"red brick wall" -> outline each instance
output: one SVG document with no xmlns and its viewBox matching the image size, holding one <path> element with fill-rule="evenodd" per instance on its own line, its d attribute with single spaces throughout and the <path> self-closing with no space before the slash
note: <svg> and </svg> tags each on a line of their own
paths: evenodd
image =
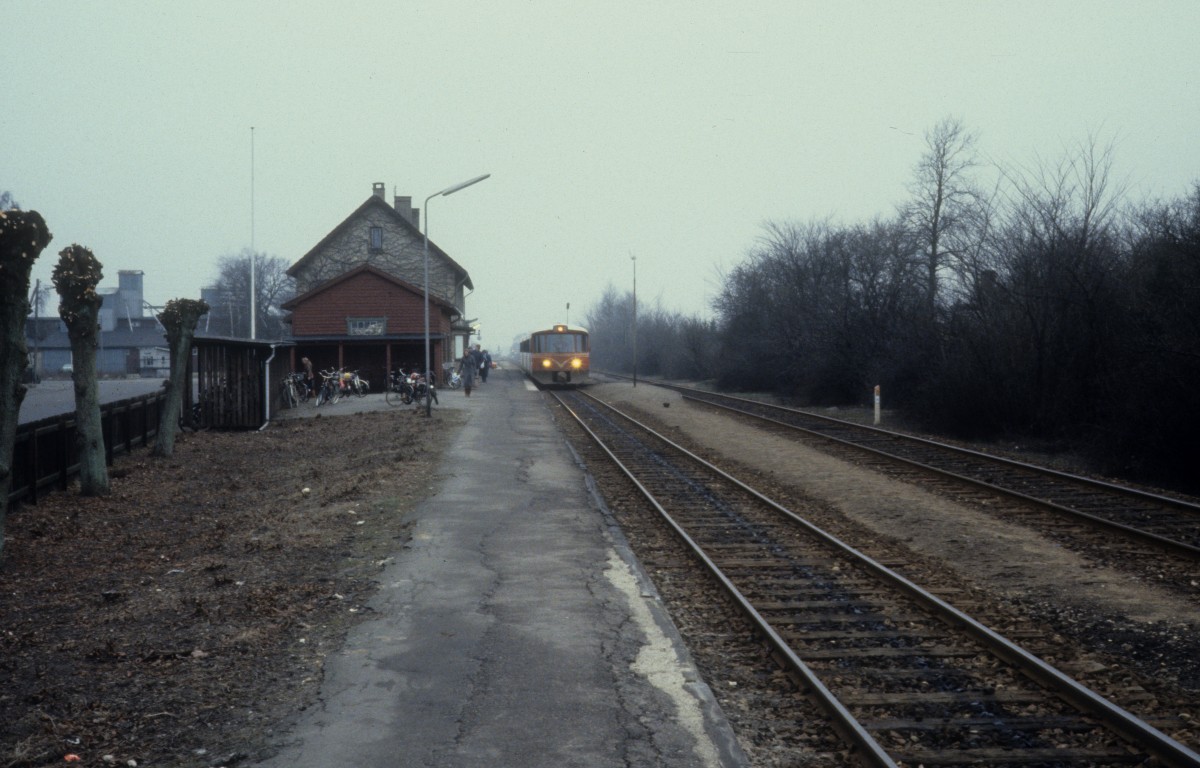
<svg viewBox="0 0 1200 768">
<path fill-rule="evenodd" d="M 319 335 L 345 335 L 347 331 L 346 317 L 387 317 L 386 334 L 424 333 L 423 295 L 409 291 L 375 274 L 364 272 L 333 286 L 294 308 L 292 314 L 294 336 Z M 449 333 L 449 322 L 438 304 L 430 302 L 431 333 Z"/>
</svg>

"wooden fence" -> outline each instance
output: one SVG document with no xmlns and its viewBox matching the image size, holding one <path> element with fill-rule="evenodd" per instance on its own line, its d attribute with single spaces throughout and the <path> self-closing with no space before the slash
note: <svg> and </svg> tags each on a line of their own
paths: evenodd
<svg viewBox="0 0 1200 768">
<path fill-rule="evenodd" d="M 39 494 L 50 488 L 65 489 L 79 470 L 76 421 L 74 411 L 61 415 L 20 425 L 16 435 L 13 458 L 13 480 L 9 495 L 10 503 L 22 499 L 36 504 Z M 135 446 L 147 446 L 156 436 L 166 398 L 165 391 L 104 404 L 101 409 L 107 463 L 111 466 L 115 455 L 131 452 Z"/>
</svg>

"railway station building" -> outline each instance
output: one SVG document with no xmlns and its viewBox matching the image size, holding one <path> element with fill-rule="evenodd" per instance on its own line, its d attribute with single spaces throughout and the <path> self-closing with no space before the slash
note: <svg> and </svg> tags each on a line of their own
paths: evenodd
<svg viewBox="0 0 1200 768">
<path fill-rule="evenodd" d="M 390 205 L 385 198 L 385 184 L 374 183 L 371 196 L 286 271 L 296 282 L 296 296 L 281 306 L 290 313 L 292 370 L 301 368 L 300 359 L 307 356 L 316 370 L 340 368 L 357 371 L 379 392 L 389 371 L 398 368 L 418 370 L 424 366 L 424 238 L 420 231 L 419 210 L 412 207 L 412 197 L 396 195 Z M 439 376 L 469 339 L 471 322 L 465 317 L 465 297 L 474 288 L 468 272 L 430 240 L 429 245 L 429 326 L 432 368 Z"/>
</svg>

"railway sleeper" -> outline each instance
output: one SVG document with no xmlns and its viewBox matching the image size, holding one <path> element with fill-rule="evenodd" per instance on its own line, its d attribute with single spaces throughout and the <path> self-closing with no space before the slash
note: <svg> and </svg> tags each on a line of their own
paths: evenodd
<svg viewBox="0 0 1200 768">
<path fill-rule="evenodd" d="M 809 642 L 829 640 L 844 640 L 850 642 L 855 642 L 859 640 L 882 640 L 911 639 L 913 636 L 911 632 L 900 630 L 865 630 L 861 631 L 849 630 L 816 630 L 814 631 L 805 631 L 800 635 L 791 634 L 795 637 L 801 638 L 803 642 Z M 938 636 L 926 634 L 920 636 L 922 640 L 927 641 L 933 639 L 945 639 L 950 633 Z"/>
<path fill-rule="evenodd" d="M 973 707 L 983 704 L 999 705 L 1030 704 L 1040 705 L 1045 703 L 1046 695 L 1037 691 L 999 690 L 986 691 L 980 690 L 961 691 L 896 692 L 841 691 L 838 694 L 838 700 L 849 707 L 894 707 L 938 705 L 959 705 Z"/>
<path fill-rule="evenodd" d="M 848 632 L 864 628 L 869 630 L 874 628 L 905 629 L 909 635 L 919 632 L 932 635 L 946 630 L 920 626 L 920 622 L 924 617 L 900 614 L 890 614 L 886 616 L 869 614 L 842 614 L 829 611 L 815 611 L 810 615 L 773 616 L 771 624 L 795 634 L 805 632 L 804 627 L 809 627 L 811 631 L 837 631 L 837 627 L 846 628 Z M 914 625 L 920 630 L 914 630 Z"/>
<path fill-rule="evenodd" d="M 792 611 L 798 608 L 806 608 L 808 603 L 804 600 L 805 595 L 794 595 L 789 599 L 755 600 L 754 605 L 760 612 L 767 613 Z M 745 594 L 748 590 L 743 588 L 741 591 Z M 770 592 L 770 594 L 777 594 L 777 592 Z M 816 594 L 812 596 L 820 596 Z"/>
<path fill-rule="evenodd" d="M 890 647 L 855 648 L 806 649 L 798 653 L 804 661 L 827 661 L 851 659 L 878 658 L 975 658 L 982 654 L 978 650 L 939 646 L 904 648 Z M 784 637 L 790 641 L 794 638 Z"/>
<path fill-rule="evenodd" d="M 1097 766 L 1142 764 L 1148 756 L 1142 754 L 1132 754 L 1116 750 L 1071 748 L 1065 749 L 1051 747 L 1014 749 L 994 748 L 951 750 L 917 750 L 896 756 L 906 765 L 941 766 L 983 765 L 998 766 L 1019 766 L 1023 765 L 1086 766 L 1093 768 Z"/>
<path fill-rule="evenodd" d="M 947 733 L 962 730 L 1004 728 L 1012 730 L 1035 731 L 1068 731 L 1085 732 L 1095 729 L 1093 724 L 1077 718 L 1054 716 L 1011 718 L 1000 716 L 995 717 L 933 718 L 911 719 L 904 718 L 860 719 L 860 724 L 870 732 L 922 732 Z"/>
<path fill-rule="evenodd" d="M 849 612 L 856 615 L 869 616 L 880 616 L 877 612 L 886 607 L 875 603 L 868 603 L 861 600 L 825 596 L 825 599 L 809 600 L 802 600 L 784 605 L 772 613 L 778 613 L 802 611 L 812 611 L 824 614 L 841 614 Z M 794 620 L 802 623 L 809 620 L 806 616 L 793 614 L 788 616 L 777 616 L 779 621 L 784 622 Z M 741 589 L 742 593 L 750 597 L 753 593 L 748 589 Z M 766 611 L 760 607 L 760 611 Z"/>
</svg>

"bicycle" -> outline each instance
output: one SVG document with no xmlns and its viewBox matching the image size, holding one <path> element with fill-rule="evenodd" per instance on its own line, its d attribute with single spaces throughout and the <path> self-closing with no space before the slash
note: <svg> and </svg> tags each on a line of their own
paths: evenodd
<svg viewBox="0 0 1200 768">
<path fill-rule="evenodd" d="M 300 402 L 307 402 L 312 395 L 306 376 L 303 372 L 290 373 L 296 385 L 297 395 Z"/>
<path fill-rule="evenodd" d="M 426 416 L 430 416 L 432 411 L 432 404 L 438 400 L 435 382 L 435 378 L 432 371 L 427 371 L 425 377 L 415 373 L 411 376 L 414 380 L 414 398 L 419 403 L 423 402 Z"/>
<path fill-rule="evenodd" d="M 433 371 L 427 371 L 424 380 L 420 383 L 425 384 L 427 381 L 428 390 L 430 390 L 430 397 L 433 402 L 438 402 L 438 396 L 437 379 L 433 375 Z"/>
<path fill-rule="evenodd" d="M 385 388 L 385 400 L 389 405 L 412 404 L 414 397 L 414 388 L 410 377 L 401 369 L 397 369 L 389 376 L 389 380 Z"/>
<path fill-rule="evenodd" d="M 369 391 L 369 382 L 359 376 L 357 370 L 343 375 L 342 383 L 346 385 L 347 391 L 354 394 L 359 397 L 364 397 Z"/>
<path fill-rule="evenodd" d="M 318 408 L 325 403 L 334 404 L 340 400 L 342 393 L 340 382 L 342 375 L 342 370 L 336 370 L 320 371 L 323 380 L 318 392 L 316 404 Z"/>
<path fill-rule="evenodd" d="M 284 377 L 282 384 L 283 394 L 283 403 L 285 407 L 290 408 L 298 407 L 299 403 L 308 399 L 308 390 L 303 378 L 303 374 L 291 373 Z"/>
</svg>

